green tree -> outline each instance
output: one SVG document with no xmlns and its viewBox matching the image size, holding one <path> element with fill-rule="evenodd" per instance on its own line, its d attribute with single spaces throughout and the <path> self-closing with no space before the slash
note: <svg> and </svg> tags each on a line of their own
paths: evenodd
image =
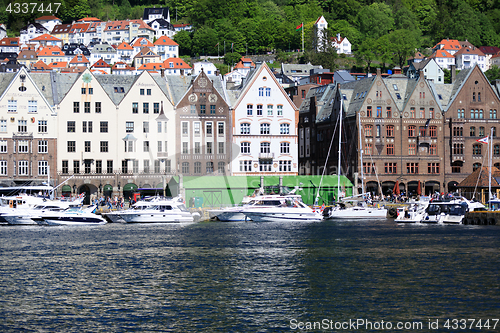
<svg viewBox="0 0 500 333">
<path fill-rule="evenodd" d="M 338 32 L 343 37 L 347 37 L 353 46 L 353 48 L 357 47 L 362 40 L 362 36 L 358 29 L 350 24 L 350 23 L 344 20 L 339 20 L 331 23 L 329 26 L 330 35 L 335 37 Z"/>
<path fill-rule="evenodd" d="M 500 80 L 500 68 L 497 66 L 492 66 L 490 69 L 485 72 L 485 74 L 489 81 L 491 82 L 494 80 Z"/>
<path fill-rule="evenodd" d="M 362 34 L 367 37 L 378 38 L 386 34 L 393 29 L 394 25 L 394 21 L 392 13 L 390 6 L 384 3 L 374 3 L 369 6 L 362 8 L 357 17 L 357 21 L 359 26 L 359 29 Z"/>
<path fill-rule="evenodd" d="M 195 55 L 197 53 L 201 55 L 213 54 L 217 52 L 216 49 L 216 45 L 218 41 L 217 38 L 217 32 L 213 29 L 209 27 L 204 26 L 194 32 L 192 39 L 192 51 Z"/>
<path fill-rule="evenodd" d="M 391 32 L 388 36 L 388 41 L 391 49 L 393 53 L 393 61 L 397 64 L 402 68 L 406 65 L 406 61 L 409 57 L 414 55 L 417 48 L 420 47 L 419 40 L 419 29 L 414 30 L 400 29 Z"/>
<path fill-rule="evenodd" d="M 91 15 L 91 10 L 87 0 L 63 0 L 61 5 L 59 18 L 60 17 L 63 22 L 71 23 L 72 22 Z"/>
<path fill-rule="evenodd" d="M 180 31 L 174 35 L 173 39 L 178 45 L 179 43 L 179 55 L 192 55 L 192 39 L 191 32 L 185 31 Z"/>
<path fill-rule="evenodd" d="M 376 46 L 376 40 L 372 38 L 365 38 L 361 43 L 358 48 L 357 53 L 356 51 L 355 56 L 358 62 L 364 66 L 365 64 L 367 68 L 368 73 L 369 71 L 370 73 L 371 64 L 376 60 L 376 56 L 377 56 L 375 52 Z"/>
<path fill-rule="evenodd" d="M 239 53 L 235 52 L 233 53 L 226 53 L 224 57 L 224 64 L 232 66 L 239 62 L 240 61 L 242 57 Z"/>
</svg>

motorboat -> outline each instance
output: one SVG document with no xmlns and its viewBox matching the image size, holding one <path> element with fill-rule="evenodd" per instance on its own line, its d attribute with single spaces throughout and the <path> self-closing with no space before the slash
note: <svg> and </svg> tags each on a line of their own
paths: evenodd
<svg viewBox="0 0 500 333">
<path fill-rule="evenodd" d="M 101 216 L 95 214 L 94 212 L 98 205 L 92 205 L 84 209 L 70 208 L 60 211 L 55 211 L 47 212 L 36 217 L 32 217 L 38 224 L 43 225 L 55 226 L 64 225 L 82 226 L 87 225 L 102 225 L 108 222 Z"/>
<path fill-rule="evenodd" d="M 112 220 L 124 223 L 191 223 L 195 221 L 195 217 L 185 207 L 183 199 L 179 197 L 173 198 L 161 198 L 144 205 L 134 205 L 132 209 L 103 214 L 108 218 Z"/>
<path fill-rule="evenodd" d="M 147 197 L 133 204 L 131 208 L 125 210 L 121 210 L 111 211 L 103 214 L 104 217 L 113 223 L 125 223 L 125 220 L 121 216 L 122 214 L 126 214 L 130 212 L 136 212 L 147 209 L 153 206 L 160 201 L 165 200 L 165 197 L 159 196 L 150 196 L 152 197 Z"/>
<path fill-rule="evenodd" d="M 39 217 L 39 216 L 49 212 L 63 211 L 69 208 L 76 208 L 80 207 L 83 201 L 83 197 L 82 199 L 70 201 L 62 200 L 48 200 L 41 204 L 36 205 L 32 208 L 26 209 L 12 209 L 11 211 L 3 213 L 1 216 L 9 225 L 34 225 L 38 224 L 33 218 Z"/>
<path fill-rule="evenodd" d="M 426 209 L 426 213 L 421 223 L 453 224 L 462 224 L 466 213 L 470 211 L 479 211 L 487 209 L 481 202 L 470 201 L 463 197 L 453 197 L 447 201 L 431 201 Z"/>
<path fill-rule="evenodd" d="M 355 196 L 341 199 L 343 200 L 334 206 L 330 207 L 324 211 L 324 214 L 327 219 L 370 219 L 368 220 L 377 219 L 385 219 L 387 216 L 387 209 L 384 207 L 376 207 L 370 206 L 366 203 L 365 198 L 370 195 L 364 194 L 360 194 Z M 353 206 L 348 206 L 344 203 L 349 202 L 353 203 Z"/>
<path fill-rule="evenodd" d="M 420 223 L 425 217 L 427 213 L 426 210 L 429 205 L 430 201 L 430 197 L 422 197 L 417 201 L 410 202 L 401 207 L 397 207 L 397 216 L 395 220 L 398 223 Z"/>
<path fill-rule="evenodd" d="M 311 208 L 304 203 L 301 196 L 293 194 L 291 195 L 264 195 L 258 198 L 250 204 L 242 209 L 241 212 L 249 219 L 255 222 L 266 222 L 289 221 L 303 221 L 318 222 L 323 220 L 322 213 Z"/>
</svg>

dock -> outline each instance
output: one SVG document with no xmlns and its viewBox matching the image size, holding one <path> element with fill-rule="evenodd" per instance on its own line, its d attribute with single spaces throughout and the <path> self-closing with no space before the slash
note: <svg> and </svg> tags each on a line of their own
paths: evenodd
<svg viewBox="0 0 500 333">
<path fill-rule="evenodd" d="M 468 225 L 500 225 L 500 211 L 473 211 L 471 212 L 467 212 L 464 217 L 463 224 Z"/>
</svg>

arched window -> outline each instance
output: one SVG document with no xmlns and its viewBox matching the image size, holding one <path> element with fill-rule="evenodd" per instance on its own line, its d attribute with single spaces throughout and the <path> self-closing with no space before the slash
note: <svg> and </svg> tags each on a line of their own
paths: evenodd
<svg viewBox="0 0 500 333">
<path fill-rule="evenodd" d="M 260 147 L 260 152 L 263 153 L 270 153 L 270 142 L 261 142 Z"/>
<path fill-rule="evenodd" d="M 452 173 L 461 173 L 462 168 L 463 166 L 463 162 L 461 161 L 456 161 L 452 163 Z"/>
<path fill-rule="evenodd" d="M 416 126 L 414 125 L 409 125 L 408 128 L 408 137 L 415 137 L 416 135 Z"/>
<path fill-rule="evenodd" d="M 197 174 L 201 174 L 201 162 L 195 162 L 194 165 L 194 173 Z"/>
<path fill-rule="evenodd" d="M 373 126 L 371 125 L 365 125 L 364 128 L 364 136 L 366 137 L 370 137 L 372 136 L 372 132 Z"/>
<path fill-rule="evenodd" d="M 499 156 L 500 154 L 500 145 L 496 144 L 497 145 L 494 145 L 493 149 L 493 153 L 495 156 Z"/>
<path fill-rule="evenodd" d="M 262 135 L 266 135 L 270 134 L 270 124 L 268 123 L 264 123 L 260 124 L 260 134 Z"/>
<path fill-rule="evenodd" d="M 241 123 L 240 126 L 240 134 L 250 134 L 250 123 Z"/>
<path fill-rule="evenodd" d="M 289 154 L 290 152 L 290 144 L 287 142 L 281 142 L 280 145 L 280 153 L 283 154 Z"/>
<path fill-rule="evenodd" d="M 473 171 L 474 171 L 480 168 L 481 167 L 481 163 L 474 163 L 473 166 Z"/>
</svg>

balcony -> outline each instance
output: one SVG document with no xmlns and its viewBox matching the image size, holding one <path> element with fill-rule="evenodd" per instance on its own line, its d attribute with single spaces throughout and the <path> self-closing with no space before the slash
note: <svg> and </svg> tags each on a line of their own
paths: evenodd
<svg viewBox="0 0 500 333">
<path fill-rule="evenodd" d="M 12 139 L 15 140 L 33 140 L 33 132 L 14 132 L 13 135 Z"/>
<path fill-rule="evenodd" d="M 262 160 L 270 160 L 274 159 L 274 153 L 259 153 L 259 159 Z"/>
</svg>

